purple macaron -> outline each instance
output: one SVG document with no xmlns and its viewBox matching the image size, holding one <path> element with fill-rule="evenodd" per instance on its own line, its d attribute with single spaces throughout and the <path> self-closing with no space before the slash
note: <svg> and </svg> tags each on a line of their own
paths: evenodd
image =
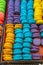
<svg viewBox="0 0 43 65">
<path fill-rule="evenodd" d="M 41 44 L 43 47 L 43 39 L 41 39 Z"/>
<path fill-rule="evenodd" d="M 40 33 L 33 33 L 32 36 L 34 38 L 39 38 L 40 37 Z"/>
<path fill-rule="evenodd" d="M 36 49 L 40 49 L 36 46 L 31 46 L 31 48 Z"/>
<path fill-rule="evenodd" d="M 40 25 L 39 28 L 42 29 L 43 29 L 43 25 Z"/>
<path fill-rule="evenodd" d="M 37 33 L 39 31 L 36 29 L 31 29 L 32 34 L 33 33 Z"/>
<path fill-rule="evenodd" d="M 38 52 L 40 50 L 38 49 L 31 49 L 31 52 Z"/>
<path fill-rule="evenodd" d="M 40 28 L 40 33 L 43 32 L 43 27 L 41 30 Z"/>
<path fill-rule="evenodd" d="M 34 38 L 33 40 L 33 44 L 37 46 L 38 46 L 42 43 L 41 42 L 40 38 Z"/>
<path fill-rule="evenodd" d="M 40 56 L 38 57 L 34 57 L 33 55 L 32 59 L 35 60 L 40 60 Z"/>
<path fill-rule="evenodd" d="M 33 28 L 38 29 L 38 26 L 35 24 L 31 24 L 31 29 L 35 29 Z"/>
<path fill-rule="evenodd" d="M 20 11 L 20 0 L 15 0 L 15 9 L 14 13 L 19 13 Z"/>
</svg>

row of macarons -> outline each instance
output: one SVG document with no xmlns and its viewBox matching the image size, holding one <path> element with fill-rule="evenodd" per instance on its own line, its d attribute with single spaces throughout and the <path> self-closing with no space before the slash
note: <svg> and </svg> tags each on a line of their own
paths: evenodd
<svg viewBox="0 0 43 65">
<path fill-rule="evenodd" d="M 5 38 L 5 39 L 3 47 L 3 56 L 2 54 L 3 60 L 12 60 L 12 55 L 13 51 L 12 48 L 14 40 L 14 29 L 13 24 L 6 24 L 6 28 L 5 35 L 6 33 Z"/>
<path fill-rule="evenodd" d="M 39 0 L 34 0 L 34 11 L 35 9 L 34 14 L 34 19 L 36 20 L 36 24 L 43 24 L 43 17 L 42 19 L 43 15 L 43 11 L 42 13 L 43 9 L 43 1 L 42 0 L 38 1 Z M 39 14 L 39 12 L 40 12 L 40 13 Z"/>
<path fill-rule="evenodd" d="M 20 15 L 19 17 L 20 12 L 19 14 L 20 8 L 20 0 L 14 0 L 16 1 L 12 0 L 9 0 L 8 6 L 7 10 L 8 9 L 7 22 L 8 23 L 20 23 L 20 19 L 19 21 Z"/>
</svg>

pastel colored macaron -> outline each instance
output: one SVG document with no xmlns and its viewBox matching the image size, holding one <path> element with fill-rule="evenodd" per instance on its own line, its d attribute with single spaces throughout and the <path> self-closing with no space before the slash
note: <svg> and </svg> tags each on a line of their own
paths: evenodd
<svg viewBox="0 0 43 65">
<path fill-rule="evenodd" d="M 22 50 L 20 49 L 14 49 L 13 52 L 13 54 L 21 54 L 22 52 Z M 18 51 L 19 51 L 19 52 L 18 53 Z"/>
<path fill-rule="evenodd" d="M 16 29 L 14 32 L 15 34 L 22 33 L 22 30 L 20 29 Z"/>
<path fill-rule="evenodd" d="M 4 13 L 0 12 L 0 20 L 3 21 L 4 21 Z"/>
<path fill-rule="evenodd" d="M 29 54 L 23 54 L 23 60 L 32 60 L 32 56 Z"/>
<path fill-rule="evenodd" d="M 39 38 L 40 37 L 40 33 L 33 33 L 32 36 L 34 38 Z"/>
<path fill-rule="evenodd" d="M 43 47 L 43 37 L 41 40 L 41 44 Z"/>
<path fill-rule="evenodd" d="M 24 53 L 28 53 L 29 54 L 30 53 L 30 49 L 28 48 L 23 48 L 22 52 Z"/>
<path fill-rule="evenodd" d="M 16 38 L 15 41 L 15 43 L 21 43 L 22 45 L 23 41 L 21 38 Z"/>
<path fill-rule="evenodd" d="M 13 60 L 17 61 L 22 60 L 22 55 L 20 54 L 19 56 L 18 54 L 13 56 Z"/>
<path fill-rule="evenodd" d="M 33 40 L 33 44 L 37 46 L 38 46 L 42 43 L 41 42 L 40 38 L 34 38 Z"/>
<path fill-rule="evenodd" d="M 33 28 L 38 29 L 38 26 L 35 24 L 31 24 L 31 28 L 32 28 L 35 29 Z"/>
<path fill-rule="evenodd" d="M 36 29 L 31 29 L 32 34 L 33 33 L 37 33 L 39 31 Z"/>
<path fill-rule="evenodd" d="M 26 32 L 24 35 L 24 37 L 32 37 L 32 33 L 30 32 Z"/>
<path fill-rule="evenodd" d="M 23 31 L 23 33 L 30 32 L 30 29 L 28 28 L 24 28 Z"/>
<path fill-rule="evenodd" d="M 40 34 L 43 39 L 43 32 L 40 33 L 42 34 Z"/>
<path fill-rule="evenodd" d="M 16 34 L 16 38 L 17 37 L 23 38 L 23 33 L 20 33 Z"/>
<path fill-rule="evenodd" d="M 40 50 L 38 49 L 31 49 L 31 52 L 38 52 Z"/>
<path fill-rule="evenodd" d="M 24 39 L 24 42 L 28 42 L 32 43 L 32 38 L 27 37 L 27 38 Z"/>
<path fill-rule="evenodd" d="M 24 42 L 23 44 L 23 48 L 24 47 L 30 48 L 31 46 L 31 44 L 27 42 Z"/>
<path fill-rule="evenodd" d="M 22 46 L 21 44 L 17 42 L 18 43 L 13 44 L 13 48 L 15 49 L 19 49 L 20 48 L 21 50 Z"/>
</svg>

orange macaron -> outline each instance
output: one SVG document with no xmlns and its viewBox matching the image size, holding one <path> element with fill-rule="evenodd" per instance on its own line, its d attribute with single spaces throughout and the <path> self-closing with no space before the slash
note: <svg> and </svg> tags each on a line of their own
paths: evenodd
<svg viewBox="0 0 43 65">
<path fill-rule="evenodd" d="M 0 21 L 4 21 L 4 13 L 2 12 L 0 12 Z"/>
</svg>

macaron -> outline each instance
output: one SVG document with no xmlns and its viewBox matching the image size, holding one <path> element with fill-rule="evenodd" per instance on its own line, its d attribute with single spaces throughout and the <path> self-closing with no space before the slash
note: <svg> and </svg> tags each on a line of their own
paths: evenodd
<svg viewBox="0 0 43 65">
<path fill-rule="evenodd" d="M 4 21 L 4 13 L 0 12 L 0 20 L 3 21 Z"/>
<path fill-rule="evenodd" d="M 31 46 L 31 44 L 27 42 L 24 42 L 23 45 L 23 47 L 30 48 Z"/>
<path fill-rule="evenodd" d="M 43 47 L 43 37 L 41 40 L 41 44 Z"/>
<path fill-rule="evenodd" d="M 38 52 L 40 50 L 38 49 L 31 49 L 31 52 Z"/>
<path fill-rule="evenodd" d="M 23 39 L 21 38 L 16 38 L 14 42 L 17 43 L 21 43 L 22 44 L 23 43 Z"/>
<path fill-rule="evenodd" d="M 23 54 L 23 60 L 32 60 L 32 56 L 29 54 Z"/>
<path fill-rule="evenodd" d="M 20 29 L 16 29 L 14 32 L 15 34 L 22 33 L 22 30 Z"/>
<path fill-rule="evenodd" d="M 33 40 L 33 44 L 37 46 L 38 46 L 42 43 L 41 42 L 40 38 L 34 38 Z"/>
<path fill-rule="evenodd" d="M 30 32 L 30 29 L 28 28 L 24 28 L 23 31 L 24 35 L 26 32 Z"/>
<path fill-rule="evenodd" d="M 13 56 L 13 60 L 17 61 L 22 60 L 22 55 L 20 53 L 19 55 L 17 54 Z"/>
<path fill-rule="evenodd" d="M 32 37 L 32 33 L 30 32 L 26 32 L 24 35 L 24 37 Z"/>
<path fill-rule="evenodd" d="M 20 28 L 21 29 L 22 28 L 22 24 L 16 24 L 15 27 L 15 29 Z"/>
<path fill-rule="evenodd" d="M 42 29 L 43 27 L 43 25 L 39 25 L 39 28 Z"/>
<path fill-rule="evenodd" d="M 30 28 L 30 25 L 28 24 L 23 24 L 23 28 Z"/>
<path fill-rule="evenodd" d="M 23 48 L 22 52 L 24 53 L 28 53 L 29 54 L 30 53 L 30 49 L 28 48 Z"/>
<path fill-rule="evenodd" d="M 36 29 L 31 29 L 32 34 L 33 33 L 37 33 L 39 31 Z"/>
<path fill-rule="evenodd" d="M 33 33 L 32 37 L 35 38 L 39 38 L 40 37 L 40 33 Z"/>
<path fill-rule="evenodd" d="M 40 33 L 42 34 L 40 34 L 43 39 L 43 32 Z"/>
<path fill-rule="evenodd" d="M 31 28 L 32 28 L 35 29 L 33 28 L 38 29 L 38 26 L 35 24 L 31 24 Z"/>
<path fill-rule="evenodd" d="M 14 49 L 13 52 L 14 56 L 16 54 L 21 54 L 22 52 L 22 50 L 20 49 Z M 18 53 L 18 51 L 19 51 L 19 52 Z"/>
<path fill-rule="evenodd" d="M 21 50 L 22 46 L 21 44 L 17 42 L 18 43 L 13 44 L 13 48 L 15 49 L 19 49 L 20 48 Z"/>
<path fill-rule="evenodd" d="M 17 36 L 15 37 L 23 38 L 23 33 L 19 33 L 15 35 Z"/>
<path fill-rule="evenodd" d="M 28 42 L 32 43 L 32 38 L 27 37 L 27 38 L 24 39 L 24 42 Z"/>
<path fill-rule="evenodd" d="M 40 57 L 34 57 L 31 59 L 36 60 L 40 60 Z"/>
</svg>

